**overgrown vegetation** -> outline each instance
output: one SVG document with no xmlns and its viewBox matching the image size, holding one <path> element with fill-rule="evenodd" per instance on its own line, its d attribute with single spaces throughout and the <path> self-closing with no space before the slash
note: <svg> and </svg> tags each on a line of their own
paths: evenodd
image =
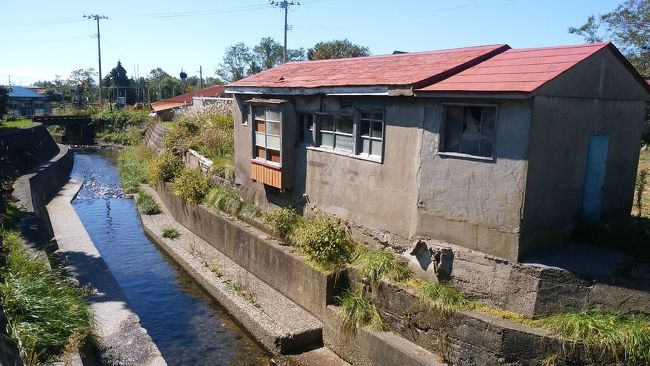
<svg viewBox="0 0 650 366">
<path fill-rule="evenodd" d="M 160 155 L 155 157 L 150 161 L 148 169 L 148 181 L 151 186 L 155 187 L 159 181 L 170 182 L 179 174 L 183 167 L 183 161 L 177 156 L 169 152 L 165 152 Z"/>
<path fill-rule="evenodd" d="M 201 204 L 211 188 L 209 178 L 202 174 L 201 170 L 198 168 L 193 169 L 185 167 L 180 172 L 173 180 L 173 183 L 176 195 L 180 198 L 194 204 Z"/>
<path fill-rule="evenodd" d="M 213 207 L 220 211 L 230 214 L 244 220 L 258 217 L 261 215 L 261 211 L 255 206 L 247 202 L 231 189 L 223 186 L 217 186 L 212 188 L 211 188 L 204 201 L 208 205 Z"/>
<path fill-rule="evenodd" d="M 161 233 L 164 238 L 175 239 L 179 237 L 180 237 L 180 233 L 174 228 L 170 227 L 166 227 L 162 229 L 162 233 Z"/>
<path fill-rule="evenodd" d="M 343 268 L 350 260 L 353 249 L 353 244 L 345 228 L 332 220 L 325 218 L 318 218 L 309 220 L 295 229 L 292 236 L 292 241 L 306 256 L 309 262 L 313 264 L 316 268 L 326 271 L 331 271 Z"/>
<path fill-rule="evenodd" d="M 23 359 L 27 365 L 34 365 L 49 361 L 54 357 L 63 353 L 69 343 L 75 340 L 86 339 L 91 333 L 91 310 L 84 298 L 89 290 L 78 288 L 58 271 L 50 269 L 41 258 L 33 258 L 25 251 L 23 242 L 17 232 L 3 232 L 3 258 L 5 265 L 0 271 L 2 282 L 0 286 L 2 306 L 8 321 L 7 329 L 10 337 L 17 344 Z"/>
<path fill-rule="evenodd" d="M 299 213 L 293 208 L 281 208 L 269 212 L 264 215 L 264 220 L 274 234 L 280 237 L 287 244 L 291 244 L 291 237 L 295 229 L 303 225 L 305 221 Z"/>
<path fill-rule="evenodd" d="M 21 116 L 8 115 L 5 121 L 0 120 L 0 129 L 13 129 L 29 127 L 33 123 L 31 119 L 27 119 Z"/>
<path fill-rule="evenodd" d="M 419 298 L 431 306 L 439 310 L 446 312 L 453 312 L 467 310 L 474 307 L 474 303 L 470 300 L 461 292 L 451 286 L 444 283 L 433 281 L 413 281 Z"/>
<path fill-rule="evenodd" d="M 398 283 L 402 283 L 412 278 L 411 272 L 406 265 L 398 260 L 394 254 L 385 250 L 373 249 L 361 244 L 356 246 L 352 258 L 352 265 L 361 272 L 363 276 L 367 277 L 374 288 L 382 278 Z"/>
<path fill-rule="evenodd" d="M 139 111 L 123 109 L 121 110 L 103 110 L 92 115 L 92 120 L 95 127 L 96 136 L 106 141 L 124 145 L 130 145 L 137 144 L 142 138 L 143 130 L 151 120 L 147 111 Z"/>
<path fill-rule="evenodd" d="M 637 216 L 640 218 L 642 214 L 644 195 L 647 183 L 647 180 L 649 172 L 648 168 L 642 168 L 638 173 L 637 178 L 635 184 L 636 205 L 637 209 Z"/>
<path fill-rule="evenodd" d="M 354 331 L 361 327 L 366 327 L 371 330 L 381 331 L 389 329 L 382 319 L 376 305 L 369 299 L 365 297 L 360 293 L 350 289 L 346 289 L 341 295 L 337 297 L 337 302 L 340 307 L 339 315 L 342 321 L 344 329 Z"/>
<path fill-rule="evenodd" d="M 118 171 L 122 186 L 126 193 L 135 193 L 139 191 L 139 184 L 148 182 L 148 167 L 149 163 L 156 155 L 154 150 L 144 145 L 137 145 L 128 147 L 122 150 L 118 160 Z"/>
<path fill-rule="evenodd" d="M 160 207 L 152 196 L 144 192 L 140 192 L 137 197 L 136 202 L 137 207 L 140 212 L 146 215 L 152 215 L 160 213 L 161 211 Z"/>
<path fill-rule="evenodd" d="M 201 114 L 186 115 L 175 121 L 169 132 L 165 137 L 165 147 L 178 155 L 182 154 L 190 148 L 213 161 L 212 169 L 212 173 L 217 174 L 222 177 L 228 179 L 234 179 L 234 150 L 233 119 L 232 115 L 222 115 L 214 113 L 205 113 Z"/>
</svg>

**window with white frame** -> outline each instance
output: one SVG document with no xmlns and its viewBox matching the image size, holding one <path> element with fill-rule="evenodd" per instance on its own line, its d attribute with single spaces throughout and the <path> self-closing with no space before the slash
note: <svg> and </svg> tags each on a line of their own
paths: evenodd
<svg viewBox="0 0 650 366">
<path fill-rule="evenodd" d="M 281 114 L 279 108 L 263 106 L 253 106 L 254 130 L 254 159 L 281 165 Z"/>
<path fill-rule="evenodd" d="M 314 127 L 314 115 L 310 113 L 300 113 L 298 117 L 299 129 L 298 134 L 298 138 L 299 142 L 305 144 L 310 145 L 314 145 L 314 133 L 313 135 Z"/>
<path fill-rule="evenodd" d="M 495 106 L 472 106 L 444 105 L 444 130 L 443 130 L 444 142 L 441 146 L 440 152 L 458 153 L 482 157 L 493 157 L 494 152 L 495 138 L 496 114 L 497 111 Z"/>
</svg>

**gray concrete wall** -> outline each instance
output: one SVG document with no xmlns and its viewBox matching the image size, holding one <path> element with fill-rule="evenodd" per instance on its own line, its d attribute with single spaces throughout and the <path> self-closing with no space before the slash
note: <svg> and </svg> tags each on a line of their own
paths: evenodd
<svg viewBox="0 0 650 366">
<path fill-rule="evenodd" d="M 26 128 L 6 130 L 0 130 L 0 154 L 3 158 L 0 161 L 0 176 L 4 177 L 18 175 L 27 171 L 38 164 L 51 158 L 59 152 L 59 149 L 44 125 L 39 123 Z"/>
<path fill-rule="evenodd" d="M 629 215 L 632 206 L 633 192 L 640 147 L 640 134 L 645 111 L 645 103 L 641 101 L 613 100 L 561 97 L 536 96 L 534 103 L 533 125 L 531 131 L 530 162 L 528 172 L 520 257 L 532 250 L 561 242 L 572 233 L 581 210 L 589 139 L 591 135 L 610 135 L 605 181 L 602 193 L 601 217 L 606 219 L 616 216 Z"/>
</svg>

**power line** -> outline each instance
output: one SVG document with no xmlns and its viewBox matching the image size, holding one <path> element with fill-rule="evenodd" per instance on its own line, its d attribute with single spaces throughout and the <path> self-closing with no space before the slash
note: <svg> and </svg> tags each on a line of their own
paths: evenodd
<svg viewBox="0 0 650 366">
<path fill-rule="evenodd" d="M 99 84 L 99 103 L 101 107 L 102 105 L 102 77 L 101 54 L 100 28 L 99 20 L 104 19 L 108 19 L 107 16 L 94 14 L 95 15 L 84 15 L 83 17 L 87 19 L 92 19 L 96 21 L 97 27 L 98 54 L 99 72 L 99 76 L 98 80 Z"/>
<path fill-rule="evenodd" d="M 297 1 L 293 1 L 283 0 L 280 1 L 272 0 L 268 2 L 274 6 L 284 9 L 284 42 L 283 59 L 283 63 L 286 63 L 288 61 L 287 52 L 287 32 L 290 28 L 287 23 L 288 11 L 289 6 L 296 6 L 301 4 Z"/>
</svg>

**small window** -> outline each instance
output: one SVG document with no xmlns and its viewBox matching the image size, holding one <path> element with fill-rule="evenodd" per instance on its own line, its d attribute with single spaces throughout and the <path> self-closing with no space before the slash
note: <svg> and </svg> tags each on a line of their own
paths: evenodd
<svg viewBox="0 0 650 366">
<path fill-rule="evenodd" d="M 495 138 L 496 107 L 478 106 L 449 106 L 445 106 L 444 123 L 444 143 L 441 147 L 440 151 L 486 157 L 493 157 Z"/>
<path fill-rule="evenodd" d="M 353 131 L 353 118 L 346 116 L 322 115 L 320 118 L 320 127 L 319 131 L 320 135 L 320 145 L 323 146 L 345 151 L 353 152 L 354 148 Z"/>
<path fill-rule="evenodd" d="M 299 127 L 298 136 L 299 142 L 304 144 L 313 145 L 314 143 L 314 137 L 313 133 L 314 127 L 314 121 L 313 114 L 301 113 L 299 116 Z"/>
<path fill-rule="evenodd" d="M 360 123 L 360 153 L 375 156 L 381 156 L 383 147 L 383 112 L 361 112 L 359 117 Z"/>
<path fill-rule="evenodd" d="M 254 158 L 278 164 L 281 163 L 281 116 L 279 109 L 272 109 L 264 107 L 256 107 L 253 108 L 254 122 Z"/>
</svg>

